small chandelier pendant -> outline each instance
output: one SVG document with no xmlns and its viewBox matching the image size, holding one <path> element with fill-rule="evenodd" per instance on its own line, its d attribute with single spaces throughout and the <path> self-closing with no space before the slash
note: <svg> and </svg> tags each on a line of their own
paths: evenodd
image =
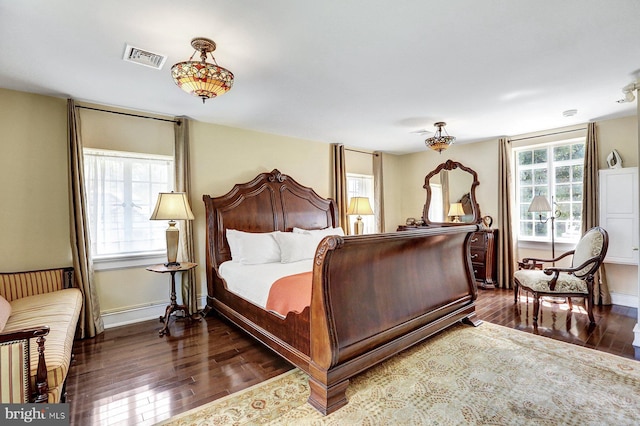
<svg viewBox="0 0 640 426">
<path fill-rule="evenodd" d="M 430 148 L 440 153 L 454 143 L 456 139 L 455 137 L 449 135 L 444 128 L 447 124 L 444 122 L 437 122 L 433 124 L 438 129 L 432 138 L 431 136 L 425 140 L 425 145 Z M 444 130 L 445 135 L 442 134 Z"/>
<path fill-rule="evenodd" d="M 176 63 L 171 69 L 171 74 L 177 86 L 186 92 L 201 98 L 204 103 L 208 99 L 216 97 L 227 92 L 232 88 L 234 80 L 234 75 L 228 70 L 217 65 L 216 61 L 211 52 L 215 51 L 216 45 L 214 41 L 200 37 L 192 39 L 191 44 L 194 49 L 200 53 L 201 61 L 192 61 L 193 56 L 187 61 Z M 213 60 L 213 64 L 206 62 L 207 54 L 210 54 Z"/>
</svg>

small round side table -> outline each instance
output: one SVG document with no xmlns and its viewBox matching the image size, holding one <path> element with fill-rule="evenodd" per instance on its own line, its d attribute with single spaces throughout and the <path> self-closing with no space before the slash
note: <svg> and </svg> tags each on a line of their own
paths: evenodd
<svg viewBox="0 0 640 426">
<path fill-rule="evenodd" d="M 160 321 L 164 321 L 164 327 L 159 332 L 159 338 L 166 334 L 170 334 L 168 327 L 169 320 L 172 313 L 180 310 L 184 311 L 188 318 L 188 313 L 186 305 L 178 305 L 177 302 L 175 286 L 175 274 L 178 272 L 184 272 L 195 268 L 198 264 L 187 262 L 182 262 L 178 265 L 174 266 L 173 265 L 169 266 L 162 264 L 153 265 L 146 268 L 146 270 L 158 273 L 171 273 L 171 287 L 170 304 L 166 308 L 164 317 L 160 317 Z"/>
</svg>

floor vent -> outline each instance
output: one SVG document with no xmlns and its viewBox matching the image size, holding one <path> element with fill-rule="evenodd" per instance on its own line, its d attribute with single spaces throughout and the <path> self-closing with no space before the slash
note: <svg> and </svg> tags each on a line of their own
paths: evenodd
<svg viewBox="0 0 640 426">
<path fill-rule="evenodd" d="M 127 44 L 123 58 L 123 60 L 134 63 L 153 68 L 158 69 L 158 70 L 162 68 L 167 58 L 165 55 L 155 53 L 132 46 Z"/>
</svg>

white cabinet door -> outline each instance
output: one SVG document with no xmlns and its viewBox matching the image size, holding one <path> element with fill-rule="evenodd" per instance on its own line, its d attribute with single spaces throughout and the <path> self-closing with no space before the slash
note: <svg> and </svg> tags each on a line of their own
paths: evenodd
<svg viewBox="0 0 640 426">
<path fill-rule="evenodd" d="M 627 168 L 599 170 L 600 180 L 599 184 L 600 198 L 599 206 L 600 214 L 600 224 L 609 234 L 609 248 L 604 262 L 628 264 L 638 264 L 638 168 L 634 167 Z"/>
</svg>

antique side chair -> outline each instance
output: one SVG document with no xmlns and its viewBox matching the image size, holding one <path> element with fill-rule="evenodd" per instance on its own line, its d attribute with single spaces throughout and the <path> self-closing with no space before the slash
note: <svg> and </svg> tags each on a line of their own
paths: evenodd
<svg viewBox="0 0 640 426">
<path fill-rule="evenodd" d="M 572 297 L 584 298 L 586 309 L 591 324 L 595 323 L 593 314 L 594 292 L 594 275 L 604 260 L 608 246 L 608 234 L 602 227 L 594 227 L 584 234 L 574 249 L 553 259 L 524 258 L 520 264 L 523 269 L 516 271 L 514 275 L 514 302 L 518 303 L 518 294 L 520 288 L 532 293 L 534 300 L 533 321 L 537 323 L 540 305 L 539 300 L 542 296 L 564 297 L 569 299 L 569 305 Z M 536 268 L 540 263 L 555 262 L 571 255 L 572 262 L 570 267 L 549 267 L 542 270 Z"/>
</svg>

